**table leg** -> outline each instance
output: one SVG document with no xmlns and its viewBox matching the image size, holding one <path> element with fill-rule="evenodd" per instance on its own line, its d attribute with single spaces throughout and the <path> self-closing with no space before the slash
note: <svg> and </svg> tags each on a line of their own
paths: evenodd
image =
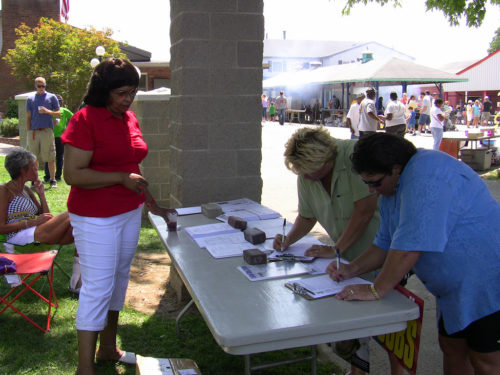
<svg viewBox="0 0 500 375">
<path fill-rule="evenodd" d="M 311 374 L 313 375 L 317 375 L 317 348 L 314 344 L 314 346 L 311 346 Z"/>
<path fill-rule="evenodd" d="M 244 358 L 244 368 L 245 366 L 244 373 L 246 375 L 251 375 L 250 355 L 245 355 Z"/>
<path fill-rule="evenodd" d="M 191 299 L 186 305 L 179 313 L 176 318 L 176 332 L 178 339 L 180 336 L 180 325 L 179 323 L 181 318 L 194 303 L 195 302 Z"/>
</svg>

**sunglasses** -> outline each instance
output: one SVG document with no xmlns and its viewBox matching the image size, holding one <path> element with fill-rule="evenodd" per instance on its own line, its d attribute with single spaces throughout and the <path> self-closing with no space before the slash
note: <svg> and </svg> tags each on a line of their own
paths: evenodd
<svg viewBox="0 0 500 375">
<path fill-rule="evenodd" d="M 370 181 L 362 180 L 364 183 L 371 187 L 380 187 L 383 181 L 387 175 L 385 175 L 378 180 L 374 181 Z"/>
<path fill-rule="evenodd" d="M 43 85 L 37 85 L 37 88 L 44 88 L 47 86 Z"/>
</svg>

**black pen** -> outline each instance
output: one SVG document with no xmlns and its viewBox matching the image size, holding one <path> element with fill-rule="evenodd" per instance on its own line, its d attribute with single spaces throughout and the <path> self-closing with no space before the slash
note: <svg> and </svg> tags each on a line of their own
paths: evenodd
<svg viewBox="0 0 500 375">
<path fill-rule="evenodd" d="M 284 251 L 284 244 L 286 236 L 285 237 L 286 225 L 286 217 L 283 222 L 283 232 L 281 246 L 281 251 Z"/>
</svg>

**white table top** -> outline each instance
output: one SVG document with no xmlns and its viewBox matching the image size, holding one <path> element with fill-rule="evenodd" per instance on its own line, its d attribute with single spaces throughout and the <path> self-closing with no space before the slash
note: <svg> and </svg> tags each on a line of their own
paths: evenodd
<svg viewBox="0 0 500 375">
<path fill-rule="evenodd" d="M 290 279 L 279 279 L 255 282 L 251 282 L 235 267 L 245 264 L 242 257 L 215 259 L 204 249 L 200 249 L 182 228 L 194 225 L 207 224 L 217 222 L 200 214 L 178 217 L 181 228 L 178 232 L 168 232 L 163 219 L 150 213 L 149 218 L 162 240 L 173 263 L 217 342 L 227 353 L 241 355 L 305 346 L 348 339 L 364 337 L 399 331 L 406 328 L 406 321 L 418 318 L 419 312 L 418 306 L 393 290 L 380 301 L 339 301 L 332 297 L 310 301 L 293 293 L 283 284 Z"/>
</svg>

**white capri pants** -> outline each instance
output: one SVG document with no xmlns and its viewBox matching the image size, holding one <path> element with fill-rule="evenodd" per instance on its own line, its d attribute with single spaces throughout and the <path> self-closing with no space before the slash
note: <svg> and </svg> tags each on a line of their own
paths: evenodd
<svg viewBox="0 0 500 375">
<path fill-rule="evenodd" d="M 69 213 L 73 231 L 76 248 L 78 252 L 81 268 L 82 285 L 79 296 L 79 303 L 76 318 L 76 330 L 95 331 L 101 331 L 106 327 L 108 311 L 122 311 L 128 284 L 130 267 L 137 247 L 140 231 L 142 206 L 134 210 L 118 215 L 106 218 L 84 217 Z"/>
</svg>

